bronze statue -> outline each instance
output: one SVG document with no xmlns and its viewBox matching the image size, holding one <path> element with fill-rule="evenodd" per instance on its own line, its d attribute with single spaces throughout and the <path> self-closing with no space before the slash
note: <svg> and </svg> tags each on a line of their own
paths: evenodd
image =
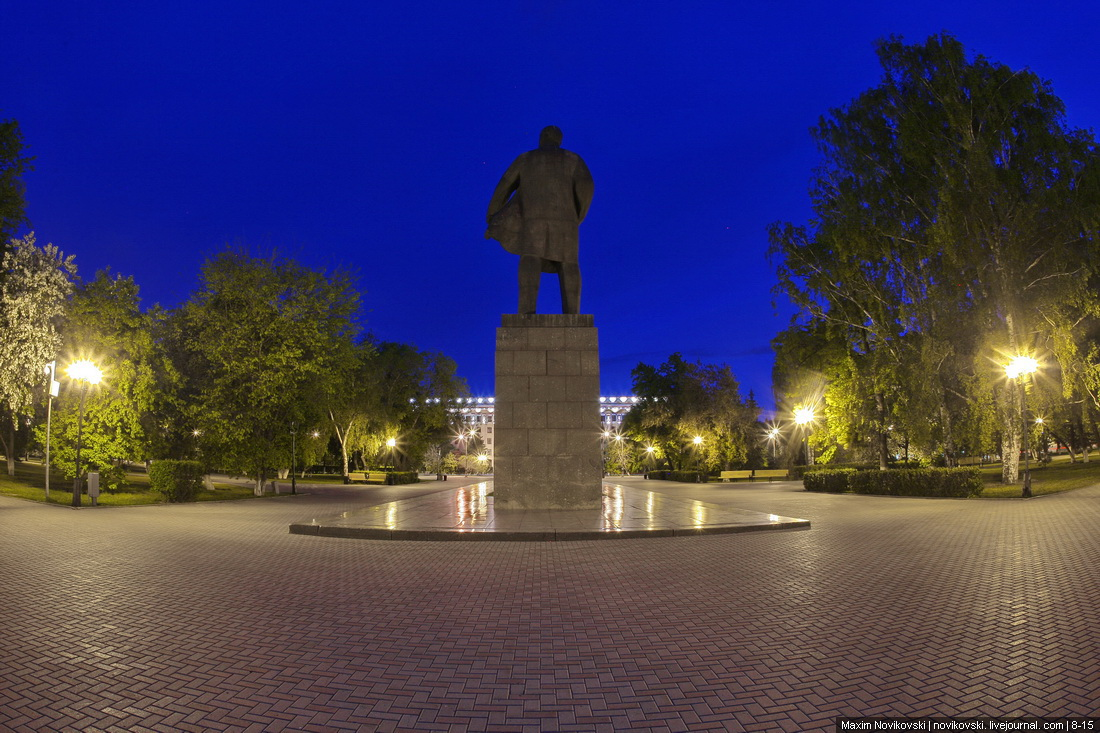
<svg viewBox="0 0 1100 733">
<path fill-rule="evenodd" d="M 579 155 L 561 148 L 562 131 L 554 125 L 541 130 L 538 148 L 522 154 L 511 164 L 496 187 L 488 208 L 486 238 L 498 239 L 507 251 L 520 256 L 519 273 L 519 314 L 530 314 L 536 311 L 541 272 L 558 274 L 562 302 L 562 313 L 579 314 L 581 280 L 578 259 L 578 228 L 590 207 L 594 186 L 590 172 Z"/>
</svg>

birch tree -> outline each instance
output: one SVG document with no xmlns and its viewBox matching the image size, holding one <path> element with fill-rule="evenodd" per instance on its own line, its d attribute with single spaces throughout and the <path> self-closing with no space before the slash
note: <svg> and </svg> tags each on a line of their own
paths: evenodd
<svg viewBox="0 0 1100 733">
<path fill-rule="evenodd" d="M 8 475 L 15 475 L 15 425 L 19 418 L 32 412 L 34 402 L 44 396 L 43 387 L 49 379 L 44 371 L 46 365 L 57 356 L 61 341 L 59 329 L 76 270 L 74 256 L 66 256 L 54 245 L 37 246 L 34 234 L 30 233 L 21 239 L 13 239 L 0 264 L 0 349 L 0 442 L 6 457 Z"/>
</svg>

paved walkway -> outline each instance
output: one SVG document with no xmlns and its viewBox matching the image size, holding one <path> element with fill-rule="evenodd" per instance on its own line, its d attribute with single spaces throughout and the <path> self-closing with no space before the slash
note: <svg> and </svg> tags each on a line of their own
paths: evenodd
<svg viewBox="0 0 1100 733">
<path fill-rule="evenodd" d="M 608 731 L 627 730 L 829 731 L 836 715 L 1057 715 L 1094 713 L 1100 703 L 1100 487 L 1026 501 L 940 500 L 822 495 L 800 492 L 794 484 L 718 486 L 631 481 L 633 485 L 726 506 L 810 519 L 812 530 L 605 542 L 392 542 L 289 535 L 289 523 L 425 493 L 439 487 L 331 487 L 307 496 L 218 504 L 73 510 L 0 497 L 0 730 L 267 730 Z"/>
<path fill-rule="evenodd" d="M 601 507 L 571 510 L 495 509 L 490 481 L 339 513 L 331 516 L 300 521 L 290 525 L 290 533 L 346 538 L 436 541 L 445 540 L 494 541 L 558 541 L 647 538 L 778 530 L 808 529 L 810 524 L 807 520 L 732 508 L 638 488 L 610 478 L 603 486 Z"/>
</svg>

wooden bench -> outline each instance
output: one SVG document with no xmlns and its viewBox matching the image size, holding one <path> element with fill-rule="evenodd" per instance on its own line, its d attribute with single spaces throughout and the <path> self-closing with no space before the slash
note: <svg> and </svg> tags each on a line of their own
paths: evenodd
<svg viewBox="0 0 1100 733">
<path fill-rule="evenodd" d="M 753 470 L 731 470 L 729 471 L 721 471 L 719 478 L 723 481 L 731 481 L 739 479 L 752 479 Z"/>
<path fill-rule="evenodd" d="M 387 480 L 387 473 L 383 472 L 348 472 L 348 483 L 358 482 L 371 483 L 378 483 L 385 484 Z"/>
<path fill-rule="evenodd" d="M 964 457 L 966 458 L 961 458 L 956 462 L 959 467 L 976 465 L 980 466 L 984 463 L 982 457 Z"/>
<path fill-rule="evenodd" d="M 788 478 L 789 472 L 787 469 L 758 469 L 753 472 L 753 481 L 757 478 L 766 478 L 770 481 L 774 478 L 784 479 Z"/>
</svg>

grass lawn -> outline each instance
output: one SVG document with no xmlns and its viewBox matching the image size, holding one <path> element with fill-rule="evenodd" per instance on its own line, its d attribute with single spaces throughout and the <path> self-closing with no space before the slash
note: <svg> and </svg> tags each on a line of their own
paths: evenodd
<svg viewBox="0 0 1100 733">
<path fill-rule="evenodd" d="M 49 500 L 45 496 L 45 473 L 43 465 L 36 463 L 26 463 L 16 462 L 16 476 L 8 476 L 5 470 L 0 471 L 0 495 L 70 506 L 72 501 L 73 480 L 66 478 L 59 472 L 51 471 Z M 149 489 L 148 475 L 144 473 L 128 473 L 126 485 L 117 491 L 102 489 L 98 501 L 99 505 L 112 506 L 154 504 L 163 503 L 161 496 Z M 214 501 L 253 498 L 252 487 L 223 483 L 214 483 L 214 491 L 200 491 L 197 501 Z M 85 494 L 82 498 L 82 506 L 91 506 L 91 499 Z"/>
<path fill-rule="evenodd" d="M 1095 459 L 1087 463 L 1070 463 L 1067 456 L 1057 456 L 1050 464 L 1032 464 L 1032 493 L 1036 496 L 1082 488 L 1100 483 L 1100 460 Z M 980 498 L 1020 498 L 1022 490 L 1023 463 L 1020 464 L 1021 483 L 1010 485 L 1001 484 L 1001 465 L 985 466 L 981 470 L 986 486 Z"/>
</svg>

